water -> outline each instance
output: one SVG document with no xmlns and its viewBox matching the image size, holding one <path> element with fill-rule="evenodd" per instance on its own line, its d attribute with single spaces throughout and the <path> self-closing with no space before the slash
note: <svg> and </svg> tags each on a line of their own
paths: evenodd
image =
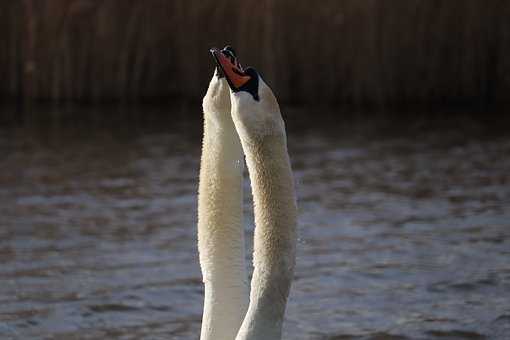
<svg viewBox="0 0 510 340">
<path fill-rule="evenodd" d="M 472 126 L 461 130 L 455 123 L 442 128 L 382 129 L 367 123 L 310 125 L 291 123 L 289 145 L 297 184 L 300 211 L 298 263 L 283 330 L 285 339 L 506 339 L 510 337 L 510 138 L 506 134 L 489 135 Z M 0 339 L 198 339 L 203 293 L 196 249 L 196 196 L 200 149 L 200 120 L 181 120 L 149 124 L 110 124 L 105 126 L 70 124 L 0 129 Z M 247 235 L 251 235 L 253 221 L 249 196 L 245 199 Z"/>
</svg>

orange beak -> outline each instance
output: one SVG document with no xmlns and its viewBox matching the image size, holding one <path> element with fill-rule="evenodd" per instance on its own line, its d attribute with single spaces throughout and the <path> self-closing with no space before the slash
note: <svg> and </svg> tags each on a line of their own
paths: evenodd
<svg viewBox="0 0 510 340">
<path fill-rule="evenodd" d="M 216 48 L 212 48 L 210 51 L 215 59 L 217 64 L 221 69 L 227 80 L 230 86 L 234 90 L 238 89 L 248 82 L 251 78 L 250 76 L 245 74 L 242 68 L 237 59 L 232 56 L 227 56 L 220 50 Z"/>
</svg>

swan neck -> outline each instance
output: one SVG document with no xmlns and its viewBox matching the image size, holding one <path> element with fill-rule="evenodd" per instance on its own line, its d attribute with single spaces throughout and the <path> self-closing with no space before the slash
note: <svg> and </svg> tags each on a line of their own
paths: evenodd
<svg viewBox="0 0 510 340">
<path fill-rule="evenodd" d="M 208 119 L 206 112 L 200 172 L 198 208 L 198 245 L 205 290 L 204 306 L 201 335 L 201 340 L 234 340 L 248 306 L 248 292 L 245 260 L 242 201 L 243 197 L 242 187 L 244 162 L 242 149 L 239 139 L 232 123 L 219 124 L 214 120 Z"/>
<path fill-rule="evenodd" d="M 239 334 L 237 340 L 258 339 L 275 340 L 281 338 L 281 332 L 287 300 L 292 280 L 295 262 L 297 209 L 294 186 L 289 157 L 287 151 L 285 133 L 264 136 L 261 140 L 242 140 L 249 170 L 255 207 L 254 266 L 254 271 L 251 284 L 250 305 Z"/>
</svg>

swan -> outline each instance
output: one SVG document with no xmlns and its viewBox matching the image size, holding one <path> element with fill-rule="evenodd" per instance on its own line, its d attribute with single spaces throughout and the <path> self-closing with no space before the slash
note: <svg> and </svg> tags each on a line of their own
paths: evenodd
<svg viewBox="0 0 510 340">
<path fill-rule="evenodd" d="M 204 130 L 200 171 L 198 205 L 198 241 L 199 255 L 203 278 L 205 298 L 201 331 L 201 340 L 226 339 L 234 339 L 248 307 L 248 290 L 245 266 L 244 239 L 242 224 L 242 189 L 244 157 L 240 141 L 231 117 L 231 108 L 228 85 L 217 69 L 211 81 L 203 102 L 204 120 Z"/>
<path fill-rule="evenodd" d="M 218 65 L 203 100 L 204 122 L 204 132 L 200 170 L 198 208 L 198 239 L 199 257 L 204 283 L 204 306 L 200 340 L 281 340 L 282 325 L 295 264 L 297 207 L 293 179 L 287 147 L 285 127 L 277 100 L 269 87 L 254 68 L 242 69 L 231 47 L 222 50 L 211 49 Z M 245 156 L 253 195 L 255 222 L 253 263 L 254 268 L 250 288 L 247 280 L 242 220 L 242 187 L 244 158 Z"/>
</svg>

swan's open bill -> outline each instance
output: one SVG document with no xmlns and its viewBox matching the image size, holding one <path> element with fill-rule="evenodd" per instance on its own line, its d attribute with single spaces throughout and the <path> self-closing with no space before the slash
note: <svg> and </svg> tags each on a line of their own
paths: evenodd
<svg viewBox="0 0 510 340">
<path fill-rule="evenodd" d="M 232 62 L 238 65 L 238 68 L 242 70 L 241 66 L 237 60 L 237 56 L 235 52 L 231 46 L 227 45 L 220 52 L 225 54 Z M 210 51 L 213 56 L 215 59 L 216 63 L 217 75 L 220 79 L 225 77 L 222 68 L 218 62 L 214 54 L 217 50 L 218 52 L 220 50 L 216 48 L 211 48 Z"/>
<path fill-rule="evenodd" d="M 232 92 L 246 91 L 252 94 L 253 98 L 258 101 L 259 100 L 258 87 L 258 73 L 252 68 L 243 69 L 232 47 L 228 46 L 221 50 L 217 48 L 211 48 L 210 50 L 215 60 L 218 70 L 220 70 L 218 73 L 220 77 L 225 77 Z"/>
</svg>

